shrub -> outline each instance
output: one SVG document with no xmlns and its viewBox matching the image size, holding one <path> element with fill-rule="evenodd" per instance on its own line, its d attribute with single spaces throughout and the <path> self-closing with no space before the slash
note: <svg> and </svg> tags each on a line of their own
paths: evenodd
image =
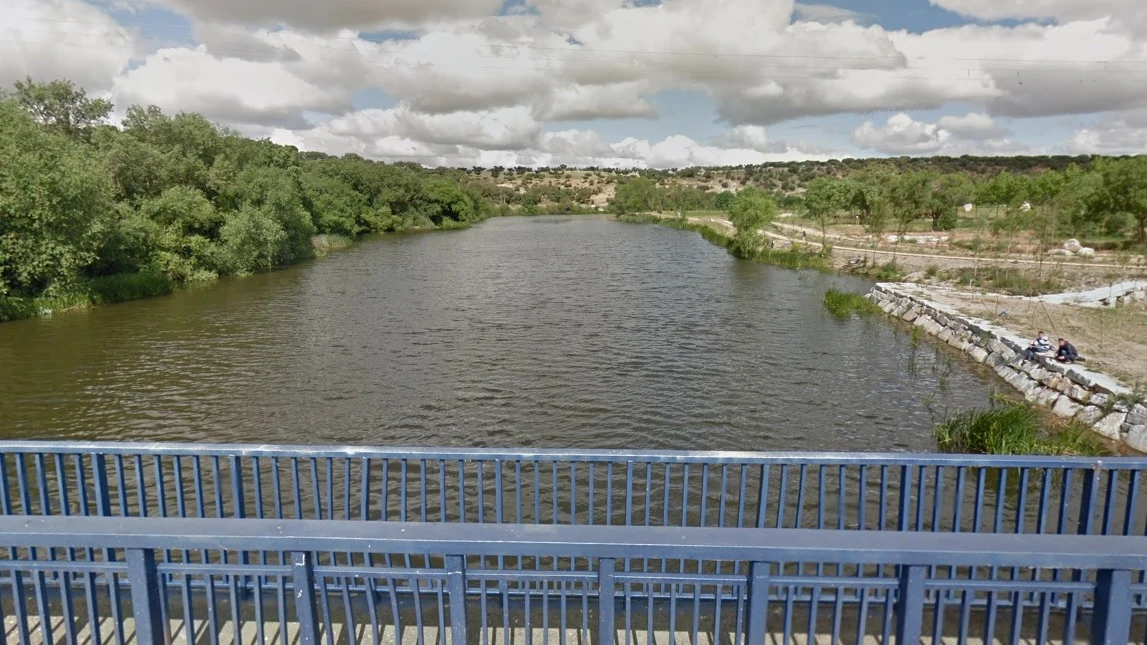
<svg viewBox="0 0 1147 645">
<path fill-rule="evenodd" d="M 842 291 L 835 288 L 830 288 L 825 293 L 823 299 L 824 305 L 831 313 L 839 318 L 847 318 L 850 314 L 867 315 L 881 312 L 880 307 L 860 293 Z"/>
</svg>

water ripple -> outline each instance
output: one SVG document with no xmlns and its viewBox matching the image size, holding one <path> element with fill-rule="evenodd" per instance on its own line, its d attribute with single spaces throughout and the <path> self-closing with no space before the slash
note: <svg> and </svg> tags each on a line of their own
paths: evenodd
<svg viewBox="0 0 1147 645">
<path fill-rule="evenodd" d="M 459 233 L 384 237 L 308 265 L 153 299 L 0 326 L 0 421 L 8 437 L 479 446 L 798 450 L 803 449 L 929 449 L 931 420 L 923 402 L 938 386 L 946 354 L 917 349 L 916 375 L 909 374 L 911 347 L 904 334 L 883 322 L 837 321 L 823 312 L 819 297 L 830 284 L 863 290 L 864 282 L 737 262 L 693 233 L 579 217 L 498 219 Z M 982 405 L 988 393 L 984 377 L 966 372 L 959 364 L 947 379 L 950 390 L 938 398 L 940 407 Z"/>
</svg>

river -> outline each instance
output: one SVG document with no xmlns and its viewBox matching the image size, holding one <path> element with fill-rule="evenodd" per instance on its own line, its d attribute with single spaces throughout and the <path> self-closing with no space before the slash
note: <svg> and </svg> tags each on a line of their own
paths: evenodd
<svg viewBox="0 0 1147 645">
<path fill-rule="evenodd" d="M 316 262 L 181 291 L 173 295 L 0 325 L 0 424 L 5 438 L 499 447 L 931 451 L 933 415 L 946 409 L 986 405 L 990 380 L 925 342 L 914 347 L 909 333 L 882 320 L 836 320 L 820 304 L 828 286 L 865 291 L 867 281 L 740 262 L 694 233 L 582 216 L 493 219 L 467 230 L 379 237 Z"/>
</svg>

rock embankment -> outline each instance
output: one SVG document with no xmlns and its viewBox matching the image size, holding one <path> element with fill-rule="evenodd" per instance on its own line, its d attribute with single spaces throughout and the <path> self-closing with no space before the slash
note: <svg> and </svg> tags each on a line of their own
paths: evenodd
<svg viewBox="0 0 1147 645">
<path fill-rule="evenodd" d="M 1147 409 L 1142 402 L 1136 402 L 1132 391 L 1109 376 L 1084 369 L 1078 365 L 1064 365 L 1047 356 L 1038 356 L 1035 361 L 1024 361 L 1024 353 L 1031 340 L 1019 338 L 1008 330 L 983 320 L 963 315 L 947 307 L 924 299 L 897 288 L 896 284 L 883 283 L 876 285 L 867 297 L 881 307 L 884 312 L 921 328 L 938 339 L 966 353 L 974 360 L 992 367 L 1000 377 L 1022 394 L 1027 401 L 1047 408 L 1060 417 L 1077 419 L 1102 435 L 1140 452 L 1147 452 Z"/>
</svg>

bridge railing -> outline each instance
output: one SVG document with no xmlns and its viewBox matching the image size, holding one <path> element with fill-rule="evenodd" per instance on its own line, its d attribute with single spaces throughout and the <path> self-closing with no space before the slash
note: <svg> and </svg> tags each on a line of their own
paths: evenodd
<svg viewBox="0 0 1147 645">
<path fill-rule="evenodd" d="M 175 444 L 0 442 L 0 514 L 96 516 L 212 517 L 536 524 L 678 526 L 1135 535 L 1147 535 L 1147 458 L 1077 458 L 835 453 L 748 453 L 552 450 L 489 450 Z"/>
<path fill-rule="evenodd" d="M 2 599 L 9 643 L 255 643 L 273 645 L 335 643 L 547 644 L 594 643 L 613 645 L 674 643 L 748 645 L 827 636 L 834 643 L 918 643 L 953 638 L 960 642 L 1143 643 L 1147 624 L 1130 599 L 1147 591 L 1135 575 L 1147 568 L 1147 537 L 889 532 L 879 534 L 837 530 L 586 526 L 489 524 L 466 527 L 442 523 L 172 518 L 85 518 L 9 516 L 0 518 L 0 541 L 10 552 L 0 563 L 10 582 Z M 1054 569 L 1064 574 L 1056 579 L 967 580 L 948 577 L 948 569 L 985 566 L 1021 571 Z M 743 563 L 726 573 L 705 566 L 669 573 L 621 565 L 648 559 Z M 787 562 L 848 564 L 861 574 L 845 578 L 788 570 Z M 323 563 L 319 553 L 359 554 L 356 560 Z M 194 557 L 200 553 L 231 553 L 231 561 Z M 858 593 L 863 602 L 844 606 L 841 596 Z M 174 551 L 193 556 L 166 561 L 160 554 Z M 578 563 L 572 567 L 548 567 L 561 559 Z M 407 566 L 407 557 L 419 557 L 421 566 Z M 989 599 L 976 607 L 969 600 L 976 596 Z"/>
<path fill-rule="evenodd" d="M 170 444 L 0 442 L 0 515 L 312 519 L 380 522 L 740 528 L 773 528 L 930 533 L 963 532 L 1147 536 L 1147 459 L 831 453 L 737 453 L 563 450 L 492 450 Z M 696 570 L 717 575 L 744 571 L 745 563 L 644 558 L 619 563 L 623 569 L 671 574 Z M 1060 580 L 1064 573 L 1055 569 L 1027 571 L 983 566 L 947 569 L 947 577 L 991 584 L 1005 579 Z M 785 563 L 784 570 L 828 577 L 862 577 L 866 572 L 845 562 Z M 851 607 L 882 598 L 896 581 L 896 570 L 877 570 L 886 585 L 840 591 L 834 598 Z M 950 588 L 929 587 L 929 602 L 959 603 L 977 610 L 999 600 L 980 594 L 962 597 Z M 351 563 L 353 554 L 326 553 L 315 556 L 330 566 Z M 186 562 L 187 554 L 166 550 L 159 554 L 162 563 Z M 809 601 L 817 590 L 799 586 L 785 597 Z M 414 555 L 402 555 L 407 567 L 429 566 Z M 573 571 L 572 561 L 553 561 L 546 566 Z M 1089 572 L 1073 572 L 1076 582 L 1093 583 Z M 1147 594 L 1132 597 L 1136 608 L 1147 608 Z M 228 554 L 213 554 L 206 560 L 229 563 Z M 1147 572 L 1137 572 L 1137 584 L 1147 583 Z M 506 565 L 477 562 L 474 567 Z"/>
</svg>

